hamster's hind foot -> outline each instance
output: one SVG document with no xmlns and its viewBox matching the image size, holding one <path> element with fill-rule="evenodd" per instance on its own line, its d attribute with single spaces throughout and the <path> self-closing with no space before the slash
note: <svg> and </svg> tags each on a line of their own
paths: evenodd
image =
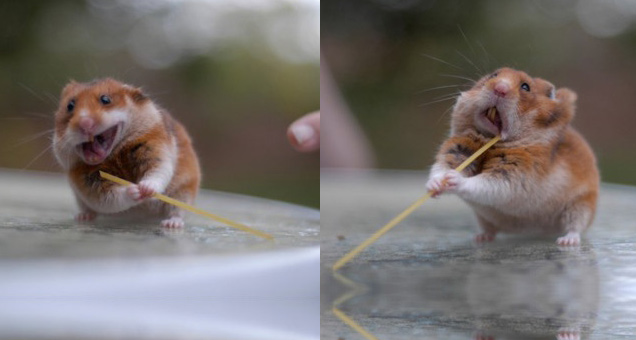
<svg viewBox="0 0 636 340">
<path fill-rule="evenodd" d="M 557 239 L 556 243 L 561 246 L 576 246 L 580 245 L 580 233 L 578 232 L 568 232 L 567 234 Z"/>
<path fill-rule="evenodd" d="M 97 214 L 93 212 L 80 212 L 82 213 L 78 213 L 75 217 L 75 221 L 80 222 L 89 222 L 94 220 L 97 216 Z"/>
<path fill-rule="evenodd" d="M 496 340 L 495 337 L 492 336 L 484 333 L 479 332 L 475 334 L 474 333 L 473 339 L 476 340 Z"/>
<path fill-rule="evenodd" d="M 170 229 L 178 229 L 183 228 L 185 224 L 183 218 L 179 217 L 173 217 L 166 219 L 161 222 L 162 227 Z"/>
<path fill-rule="evenodd" d="M 557 340 L 580 340 L 581 338 L 580 333 L 577 329 L 569 328 L 560 328 L 557 334 Z"/>
<path fill-rule="evenodd" d="M 474 239 L 476 243 L 480 243 L 478 244 L 490 242 L 494 241 L 496 235 L 495 233 L 491 233 L 485 232 L 483 233 L 477 234 Z"/>
</svg>

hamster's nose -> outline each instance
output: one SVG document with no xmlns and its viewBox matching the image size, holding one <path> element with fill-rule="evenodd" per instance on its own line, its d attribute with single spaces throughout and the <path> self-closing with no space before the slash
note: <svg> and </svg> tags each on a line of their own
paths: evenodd
<svg viewBox="0 0 636 340">
<path fill-rule="evenodd" d="M 85 134 L 92 135 L 95 129 L 96 125 L 94 120 L 88 117 L 83 117 L 79 119 L 78 125 L 80 128 Z"/>
<path fill-rule="evenodd" d="M 496 95 L 500 97 L 505 97 L 506 95 L 510 90 L 510 85 L 506 82 L 501 81 L 494 85 L 494 87 L 493 90 Z"/>
</svg>

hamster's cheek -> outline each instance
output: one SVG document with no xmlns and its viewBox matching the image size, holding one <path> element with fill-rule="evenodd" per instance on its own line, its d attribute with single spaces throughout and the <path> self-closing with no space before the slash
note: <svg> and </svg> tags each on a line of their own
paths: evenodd
<svg viewBox="0 0 636 340">
<path fill-rule="evenodd" d="M 460 112 L 467 114 L 473 113 L 479 111 L 480 105 L 480 98 L 477 96 L 473 96 L 463 93 L 458 99 L 455 107 L 455 111 Z"/>
<path fill-rule="evenodd" d="M 482 91 L 481 90 L 473 89 L 475 90 L 471 90 L 464 92 L 461 93 L 458 99 L 458 102 L 460 102 L 467 106 L 476 105 L 483 97 Z"/>
</svg>

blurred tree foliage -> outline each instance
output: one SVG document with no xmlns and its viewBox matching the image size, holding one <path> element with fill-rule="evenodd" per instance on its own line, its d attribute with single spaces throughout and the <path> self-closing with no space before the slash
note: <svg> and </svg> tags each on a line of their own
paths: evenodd
<svg viewBox="0 0 636 340">
<path fill-rule="evenodd" d="M 470 79 L 475 79 L 501 66 L 509 66 L 521 69 L 534 76 L 546 78 L 558 86 L 570 87 L 579 94 L 578 109 L 574 124 L 589 140 L 598 155 L 604 181 L 636 184 L 636 155 L 634 151 L 636 118 L 633 112 L 636 102 L 633 90 L 636 85 L 636 35 L 632 24 L 636 19 L 636 13 L 622 8 L 597 8 L 599 4 L 587 0 L 539 1 L 400 0 L 396 1 L 382 0 L 349 1 L 326 0 L 321 2 L 322 20 L 321 50 L 350 108 L 370 138 L 378 158 L 379 168 L 424 169 L 430 165 L 437 147 L 448 131 L 448 111 L 453 103 L 452 95 L 470 85 Z M 610 25 L 619 19 L 630 21 L 619 31 L 612 25 L 612 36 L 602 36 L 604 27 L 589 26 L 601 24 Z"/>
<path fill-rule="evenodd" d="M 298 154 L 286 143 L 286 128 L 296 117 L 319 108 L 319 68 L 317 50 L 313 59 L 285 58 L 276 46 L 265 42 L 277 35 L 264 36 L 270 25 L 284 19 L 292 23 L 306 12 L 303 8 L 284 4 L 258 9 L 240 8 L 228 0 L 227 18 L 219 15 L 218 20 L 231 20 L 232 26 L 220 21 L 206 36 L 205 24 L 213 19 L 189 18 L 193 15 L 215 14 L 203 2 L 127 1 L 81 1 L 77 0 L 47 1 L 0 1 L 0 167 L 35 170 L 60 171 L 50 151 L 50 131 L 59 93 L 69 79 L 84 81 L 109 76 L 144 88 L 152 98 L 185 124 L 192 136 L 202 164 L 205 188 L 248 194 L 314 206 L 319 205 L 319 154 Z"/>
</svg>

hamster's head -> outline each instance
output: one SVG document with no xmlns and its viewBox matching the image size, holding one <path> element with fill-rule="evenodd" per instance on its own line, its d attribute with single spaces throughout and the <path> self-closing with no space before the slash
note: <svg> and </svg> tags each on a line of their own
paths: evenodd
<svg viewBox="0 0 636 340">
<path fill-rule="evenodd" d="M 502 68 L 482 78 L 469 90 L 461 93 L 454 107 L 451 125 L 453 133 L 468 130 L 475 130 L 479 133 L 489 137 L 501 135 L 503 141 L 510 141 L 531 138 L 542 138 L 550 135 L 550 131 L 557 131 L 567 125 L 573 119 L 576 95 L 573 91 L 563 88 L 556 90 L 554 85 L 547 81 L 540 78 L 533 78 L 524 72 L 508 68 Z"/>
<path fill-rule="evenodd" d="M 54 152 L 61 164 L 67 168 L 76 161 L 81 161 L 90 165 L 100 164 L 106 159 L 116 147 L 131 132 L 131 126 L 140 126 L 144 115 L 140 114 L 149 100 L 140 89 L 122 83 L 112 79 L 107 78 L 85 83 L 80 83 L 73 81 L 66 85 L 62 92 L 59 107 L 55 114 Z"/>
</svg>

